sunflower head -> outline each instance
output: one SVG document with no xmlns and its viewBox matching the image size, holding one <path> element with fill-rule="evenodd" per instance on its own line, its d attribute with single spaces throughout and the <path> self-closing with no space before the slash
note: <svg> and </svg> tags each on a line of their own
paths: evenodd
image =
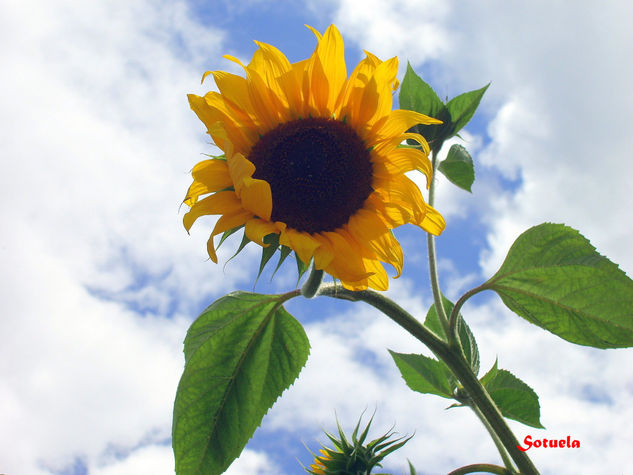
<svg viewBox="0 0 633 475">
<path fill-rule="evenodd" d="M 359 420 L 349 441 L 337 421 L 338 437 L 326 432 L 327 436 L 334 445 L 332 449 L 325 447 L 319 451 L 321 455 L 315 457 L 315 461 L 306 471 L 311 474 L 316 475 L 344 474 L 355 475 L 370 475 L 373 469 L 381 466 L 381 462 L 387 455 L 405 445 L 412 437 L 405 438 L 391 439 L 393 435 L 391 431 L 372 441 L 365 443 L 372 420 L 371 419 L 360 435 L 358 435 L 361 420 Z"/>
<path fill-rule="evenodd" d="M 282 260 L 293 250 L 299 263 L 306 267 L 312 260 L 316 269 L 325 270 L 350 290 L 388 289 L 388 277 L 381 263 L 391 264 L 399 277 L 403 263 L 402 250 L 391 229 L 410 222 L 437 236 L 446 226 L 441 215 L 425 203 L 419 189 L 404 173 L 415 170 L 425 173 L 428 182 L 432 173 L 427 142 L 421 135 L 405 132 L 416 124 L 433 124 L 439 121 L 412 111 L 392 110 L 392 92 L 397 86 L 397 57 L 383 62 L 369 52 L 348 76 L 345 64 L 343 42 L 338 30 L 332 24 L 323 35 L 313 29 L 318 46 L 308 59 L 293 64 L 274 46 L 257 42 L 258 48 L 248 66 L 231 56 L 225 57 L 243 66 L 245 77 L 221 71 L 206 72 L 202 78 L 212 75 L 220 92 L 209 91 L 204 97 L 189 95 L 190 106 L 205 125 L 212 139 L 225 155 L 199 162 L 192 170 L 193 180 L 184 201 L 191 208 L 183 219 L 188 231 L 198 217 L 205 215 L 220 215 L 208 241 L 208 254 L 217 263 L 215 237 L 223 233 L 222 239 L 243 227 L 245 242 L 252 241 L 264 247 L 262 263 L 266 263 L 276 249 L 280 249 Z M 405 139 L 413 140 L 420 145 L 413 148 L 400 146 Z"/>
</svg>

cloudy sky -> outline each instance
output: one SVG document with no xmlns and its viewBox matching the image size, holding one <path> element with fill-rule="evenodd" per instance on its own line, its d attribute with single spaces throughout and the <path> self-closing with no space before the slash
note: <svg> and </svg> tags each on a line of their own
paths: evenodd
<svg viewBox="0 0 633 475">
<path fill-rule="evenodd" d="M 193 165 L 213 149 L 186 101 L 186 93 L 205 93 L 211 82 L 200 87 L 200 74 L 209 69 L 238 70 L 221 56 L 228 53 L 248 61 L 258 40 L 276 45 L 294 62 L 309 56 L 316 42 L 304 23 L 322 30 L 335 22 L 346 40 L 346 56 L 350 69 L 367 49 L 384 59 L 398 55 L 402 74 L 407 60 L 445 98 L 492 83 L 477 115 L 462 135 L 476 162 L 477 178 L 471 195 L 455 188 L 440 177 L 437 207 L 447 219 L 447 231 L 438 240 L 442 286 L 451 299 L 487 279 L 496 269 L 515 237 L 528 227 L 545 221 L 563 222 L 580 230 L 602 252 L 633 276 L 631 193 L 633 131 L 633 2 L 533 2 L 408 0 L 246 1 L 143 1 L 1 0 L 0 5 L 0 133 L 2 230 L 0 243 L 0 472 L 9 475 L 133 475 L 174 473 L 170 439 L 172 403 L 183 365 L 182 342 L 189 323 L 208 303 L 234 289 L 252 290 L 258 253 L 254 244 L 224 268 L 235 242 L 224 243 L 217 266 L 206 259 L 205 245 L 212 220 L 195 224 L 189 237 L 182 226 L 182 203 Z M 315 451 L 322 441 L 321 428 L 334 430 L 335 411 L 344 427 L 352 427 L 363 410 L 376 411 L 374 435 L 395 425 L 397 432 L 416 435 L 406 447 L 387 459 L 387 469 L 402 474 L 408 457 L 421 474 L 442 474 L 469 462 L 499 462 L 494 447 L 473 415 L 463 409 L 444 410 L 448 401 L 408 391 L 385 349 L 417 353 L 425 350 L 390 321 L 364 306 L 322 299 L 290 301 L 288 308 L 306 327 L 313 348 L 306 369 L 268 415 L 241 458 L 227 471 L 231 474 L 296 474 L 311 458 L 303 443 Z M 518 439 L 570 436 L 581 441 L 580 450 L 531 450 L 529 454 L 545 474 L 621 473 L 629 466 L 633 427 L 633 350 L 600 351 L 575 346 L 531 326 L 506 310 L 493 294 L 476 296 L 463 311 L 479 342 L 484 371 L 496 360 L 532 386 L 541 398 L 543 431 L 512 423 Z M 431 302 L 422 231 L 407 225 L 396 231 L 406 253 L 403 276 L 392 283 L 388 294 L 421 318 Z M 255 290 L 278 293 L 295 287 L 293 264 L 283 267 L 272 283 L 265 273 Z"/>
</svg>

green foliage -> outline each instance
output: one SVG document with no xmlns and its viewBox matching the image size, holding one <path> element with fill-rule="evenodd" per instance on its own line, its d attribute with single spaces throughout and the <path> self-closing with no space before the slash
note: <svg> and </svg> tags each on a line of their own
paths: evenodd
<svg viewBox="0 0 633 475">
<path fill-rule="evenodd" d="M 327 454 L 322 456 L 315 456 L 315 463 L 310 467 L 314 470 L 306 469 L 308 473 L 314 474 L 338 475 L 371 475 L 373 467 L 381 467 L 381 462 L 386 456 L 405 445 L 412 437 L 404 437 L 392 439 L 394 433 L 390 431 L 364 445 L 373 419 L 372 417 L 360 435 L 358 435 L 361 421 L 360 418 L 352 434 L 350 443 L 337 420 L 338 437 L 325 431 L 326 435 L 334 445 L 333 449 L 323 447 L 322 453 Z"/>
<path fill-rule="evenodd" d="M 409 460 L 407 460 L 409 469 L 410 470 L 410 474 L 408 475 L 417 475 L 417 472 L 414 467 Z"/>
<path fill-rule="evenodd" d="M 478 375 L 480 362 L 478 348 L 473 334 L 460 313 L 457 322 L 457 333 L 460 345 L 464 355 L 475 375 Z M 433 304 L 427 313 L 424 325 L 432 331 L 439 337 L 445 341 L 448 341 L 447 336 L 441 323 L 434 304 Z M 449 299 L 442 295 L 444 309 L 448 316 L 452 312 L 454 305 Z"/>
<path fill-rule="evenodd" d="M 562 224 L 545 223 L 529 229 L 517 238 L 498 272 L 481 287 L 495 290 L 506 306 L 525 319 L 573 343 L 600 348 L 628 347 L 633 346 L 633 281 L 611 261 L 598 253 L 588 240 L 577 231 Z"/>
<path fill-rule="evenodd" d="M 540 422 L 540 408 L 538 396 L 529 386 L 507 370 L 498 369 L 496 360 L 494 365 L 488 373 L 480 380 L 499 409 L 503 416 L 517 421 L 532 427 L 539 428 L 544 428 Z"/>
<path fill-rule="evenodd" d="M 178 387 L 174 408 L 172 440 L 176 463 L 176 472 L 180 475 L 222 473 L 241 452 L 266 413 L 285 389 L 291 385 L 306 362 L 309 352 L 309 342 L 301 325 L 282 307 L 282 297 L 242 292 L 234 292 L 217 300 L 204 311 L 189 328 L 184 344 L 185 368 Z"/>
<path fill-rule="evenodd" d="M 462 146 L 458 144 L 454 144 L 449 150 L 447 158 L 439 163 L 438 170 L 441 172 L 455 185 L 469 192 L 472 192 L 471 188 L 475 178 L 474 166 L 472 158 L 466 149 Z"/>
<path fill-rule="evenodd" d="M 399 369 L 403 378 L 408 386 L 414 391 L 426 394 L 434 394 L 446 398 L 453 399 L 453 392 L 457 387 L 457 380 L 445 363 L 423 355 L 398 353 L 390 350 L 389 351 Z"/>
<path fill-rule="evenodd" d="M 461 94 L 453 98 L 446 104 L 451 120 L 451 125 L 448 134 L 446 138 L 449 138 L 457 134 L 471 119 L 479 105 L 483 96 L 490 84 L 483 87 L 482 88 Z"/>
<path fill-rule="evenodd" d="M 420 78 L 408 63 L 406 72 L 400 87 L 399 98 L 399 102 L 400 108 L 415 111 L 443 121 L 443 124 L 433 125 L 418 125 L 414 127 L 412 131 L 419 133 L 425 138 L 433 150 L 439 150 L 450 125 L 450 113 L 444 104 L 430 86 Z M 408 142 L 412 145 L 418 142 Z"/>
<path fill-rule="evenodd" d="M 418 125 L 413 127 L 412 131 L 419 133 L 426 138 L 432 150 L 438 152 L 444 141 L 456 135 L 471 119 L 489 85 L 482 88 L 459 95 L 444 104 L 430 86 L 418 76 L 409 64 L 401 85 L 399 96 L 399 104 L 402 109 L 412 110 L 442 120 L 443 124 L 431 125 Z"/>
</svg>

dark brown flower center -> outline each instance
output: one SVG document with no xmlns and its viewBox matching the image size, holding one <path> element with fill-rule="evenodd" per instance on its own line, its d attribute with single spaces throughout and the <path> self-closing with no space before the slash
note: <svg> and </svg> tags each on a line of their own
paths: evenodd
<svg viewBox="0 0 633 475">
<path fill-rule="evenodd" d="M 325 118 L 306 118 L 281 124 L 261 137 L 251 150 L 248 157 L 257 169 L 252 177 L 268 181 L 271 187 L 273 204 L 271 221 L 282 221 L 295 230 L 315 233 L 334 230 L 346 223 L 353 214 L 363 206 L 365 201 L 372 191 L 372 180 L 373 170 L 368 149 L 353 128 L 343 122 Z"/>
</svg>

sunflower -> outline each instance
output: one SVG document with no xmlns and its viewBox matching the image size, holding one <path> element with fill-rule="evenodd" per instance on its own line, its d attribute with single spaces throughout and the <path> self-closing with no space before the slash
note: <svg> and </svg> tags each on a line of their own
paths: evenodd
<svg viewBox="0 0 633 475">
<path fill-rule="evenodd" d="M 219 92 L 210 91 L 203 97 L 191 94 L 188 98 L 192 109 L 206 126 L 213 141 L 225 154 L 199 163 L 192 170 L 193 181 L 184 201 L 191 209 L 183 217 L 187 232 L 200 215 L 220 215 L 208 241 L 208 255 L 217 263 L 215 236 L 244 228 L 245 239 L 265 247 L 272 245 L 295 251 L 297 258 L 307 266 L 312 260 L 316 269 L 326 271 L 350 290 L 388 289 L 388 278 L 381 262 L 391 264 L 400 276 L 403 263 L 403 252 L 391 229 L 410 222 L 435 235 L 441 233 L 445 225 L 443 217 L 425 202 L 418 188 L 404 173 L 417 169 L 426 175 L 428 188 L 432 173 L 428 144 L 420 134 L 405 132 L 416 124 L 436 124 L 441 122 L 413 111 L 392 110 L 392 95 L 397 86 L 397 57 L 382 61 L 369 52 L 348 77 L 345 64 L 343 40 L 336 27 L 332 24 L 323 35 L 309 26 L 317 38 L 316 50 L 307 60 L 291 63 L 276 47 L 256 41 L 258 47 L 248 65 L 231 56 L 224 57 L 244 67 L 245 77 L 221 71 L 206 72 L 202 78 L 213 75 Z M 415 140 L 420 146 L 416 148 L 400 146 L 405 139 Z"/>
</svg>

